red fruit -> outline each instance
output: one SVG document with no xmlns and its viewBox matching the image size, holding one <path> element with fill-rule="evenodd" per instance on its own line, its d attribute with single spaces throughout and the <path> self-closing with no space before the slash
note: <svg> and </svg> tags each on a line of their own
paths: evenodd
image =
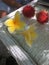
<svg viewBox="0 0 49 65">
<path fill-rule="evenodd" d="M 33 8 L 31 5 L 28 5 L 24 7 L 22 11 L 23 15 L 28 18 L 30 18 L 34 16 L 35 12 L 34 6 Z"/>
<path fill-rule="evenodd" d="M 43 11 L 38 12 L 36 16 L 38 22 L 42 24 L 46 23 L 47 21 L 48 23 L 48 12 L 45 10 L 41 10 Z"/>
</svg>

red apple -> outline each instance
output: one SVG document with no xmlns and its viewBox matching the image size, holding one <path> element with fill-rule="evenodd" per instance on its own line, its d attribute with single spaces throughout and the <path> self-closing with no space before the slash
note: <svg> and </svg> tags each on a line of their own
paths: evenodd
<svg viewBox="0 0 49 65">
<path fill-rule="evenodd" d="M 36 14 L 37 21 L 42 24 L 43 24 L 47 22 L 48 22 L 48 12 L 45 10 L 43 10 L 39 12 Z"/>
<path fill-rule="evenodd" d="M 28 5 L 24 7 L 22 11 L 23 15 L 28 18 L 30 18 L 34 16 L 35 12 L 35 8 L 30 5 Z"/>
</svg>

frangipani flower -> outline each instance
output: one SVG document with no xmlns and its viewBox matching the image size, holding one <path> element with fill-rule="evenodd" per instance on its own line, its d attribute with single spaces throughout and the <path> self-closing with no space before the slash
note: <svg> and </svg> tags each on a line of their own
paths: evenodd
<svg viewBox="0 0 49 65">
<path fill-rule="evenodd" d="M 19 12 L 17 11 L 14 18 L 13 19 L 11 18 L 5 21 L 4 24 L 8 27 L 8 31 L 11 33 L 12 33 L 18 30 L 22 30 L 26 24 L 25 23 L 25 22 L 20 19 L 21 17 Z"/>
<path fill-rule="evenodd" d="M 24 36 L 24 38 L 26 42 L 29 46 L 31 46 L 33 42 L 36 38 L 37 36 L 37 32 L 36 34 L 35 29 L 33 25 L 27 26 L 26 27 L 25 21 L 23 21 L 22 22 L 21 17 L 19 12 L 16 12 L 15 17 L 13 19 L 11 18 L 5 21 L 4 23 L 7 27 L 9 32 L 11 33 L 15 33 L 13 32 L 17 31 L 15 32 L 20 31 L 22 32 L 17 33 L 20 34 L 23 36 Z M 26 28 L 26 29 L 25 30 L 25 28 Z M 21 30 L 22 30 L 23 31 L 21 31 Z"/>
<path fill-rule="evenodd" d="M 27 44 L 30 46 L 32 46 L 33 41 L 37 38 L 37 33 L 35 32 L 35 28 L 32 26 L 31 25 L 27 31 L 26 29 L 23 33 L 22 31 L 22 35 L 23 35 L 25 39 Z"/>
</svg>

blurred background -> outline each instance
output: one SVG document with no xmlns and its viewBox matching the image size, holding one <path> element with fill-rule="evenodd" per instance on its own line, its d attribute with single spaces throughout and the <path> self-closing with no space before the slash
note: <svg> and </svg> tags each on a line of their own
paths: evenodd
<svg viewBox="0 0 49 65">
<path fill-rule="evenodd" d="M 30 2 L 31 1 L 33 0 L 0 0 L 0 18 L 4 17 L 5 16 L 11 12 L 15 10 L 24 5 Z"/>
</svg>

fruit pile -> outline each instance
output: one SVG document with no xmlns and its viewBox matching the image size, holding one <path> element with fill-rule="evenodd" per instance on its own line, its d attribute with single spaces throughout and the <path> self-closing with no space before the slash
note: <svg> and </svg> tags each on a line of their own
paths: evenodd
<svg viewBox="0 0 49 65">
<path fill-rule="evenodd" d="M 22 11 L 23 15 L 28 18 L 34 17 L 34 15 L 36 15 L 36 18 L 39 23 L 43 24 L 47 22 L 48 22 L 48 18 L 49 14 L 48 16 L 48 11 L 44 10 L 42 10 L 38 12 L 35 14 L 35 9 L 35 8 L 29 5 L 28 5 L 24 7 Z"/>
</svg>

